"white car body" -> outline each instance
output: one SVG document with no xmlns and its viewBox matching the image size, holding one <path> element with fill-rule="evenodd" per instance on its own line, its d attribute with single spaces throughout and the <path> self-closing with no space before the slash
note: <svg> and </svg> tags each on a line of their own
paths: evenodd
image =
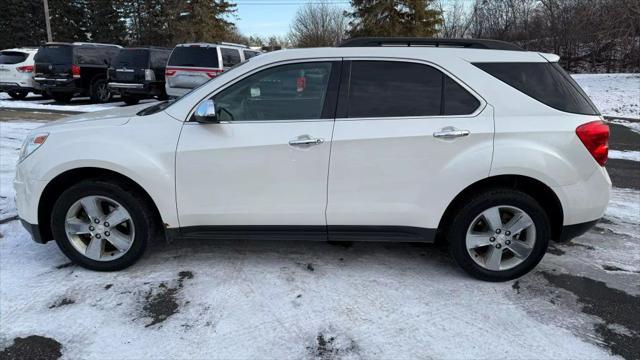
<svg viewBox="0 0 640 360">
<path fill-rule="evenodd" d="M 40 86 L 34 79 L 34 57 L 38 50 L 37 48 L 15 48 L 2 50 L 0 53 L 8 52 L 25 54 L 26 58 L 21 62 L 10 64 L 4 64 L 0 63 L 0 91 L 19 90 L 32 91 L 36 91 L 40 90 Z M 22 70 L 31 66 L 31 71 Z"/>
<path fill-rule="evenodd" d="M 547 59 L 536 52 L 421 47 L 374 48 L 328 48 L 279 51 L 260 56 L 211 80 L 162 111 L 146 116 L 135 115 L 149 104 L 76 116 L 35 129 L 33 133 L 49 133 L 46 143 L 17 165 L 15 184 L 19 217 L 31 225 L 42 223 L 40 208 L 45 187 L 62 174 L 79 169 L 103 169 L 125 176 L 146 191 L 158 210 L 166 229 L 195 229 L 220 226 L 292 226 L 307 230 L 358 227 L 423 229 L 435 235 L 449 206 L 465 189 L 506 176 L 527 179 L 540 183 L 555 194 L 561 206 L 560 214 L 554 213 L 555 237 L 559 237 L 563 228 L 597 220 L 603 215 L 609 199 L 610 180 L 604 167 L 598 164 L 576 135 L 576 128 L 601 117 L 562 112 L 537 101 L 473 66 L 475 62 L 491 61 L 545 63 Z M 342 118 L 301 121 L 235 121 L 207 124 L 190 121 L 195 108 L 203 100 L 252 73 L 281 64 L 325 60 L 360 60 L 365 59 L 421 63 L 433 66 L 448 75 L 477 98 L 481 105 L 472 114 L 460 116 L 401 117 L 393 118 Z M 434 134 L 448 127 L 468 130 L 471 135 L 453 139 L 437 139 Z M 323 143 L 310 147 L 292 147 L 289 141 L 307 137 L 322 139 Z"/>
</svg>

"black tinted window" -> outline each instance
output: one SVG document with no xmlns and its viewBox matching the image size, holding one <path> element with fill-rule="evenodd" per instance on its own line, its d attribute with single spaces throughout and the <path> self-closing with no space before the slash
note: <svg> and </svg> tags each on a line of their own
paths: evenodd
<svg viewBox="0 0 640 360">
<path fill-rule="evenodd" d="M 444 115 L 467 115 L 472 113 L 480 106 L 480 102 L 466 90 L 452 79 L 445 75 L 444 86 Z"/>
<path fill-rule="evenodd" d="M 149 65 L 149 50 L 145 49 L 121 49 L 118 55 L 113 63 L 113 67 L 118 68 L 147 68 Z"/>
<path fill-rule="evenodd" d="M 413 63 L 373 61 L 354 61 L 352 64 L 349 97 L 348 117 L 352 118 L 365 117 L 392 117 L 441 115 L 441 108 L 443 73 L 429 66 Z"/>
<path fill-rule="evenodd" d="M 154 68 L 165 68 L 170 54 L 170 50 L 154 50 L 152 51 L 151 52 L 151 66 Z"/>
<path fill-rule="evenodd" d="M 2 51 L 4 52 L 0 52 L 0 64 L 17 64 L 22 62 L 26 60 L 28 56 L 28 54 L 27 53 L 11 51 Z"/>
<path fill-rule="evenodd" d="M 258 55 L 259 53 L 254 51 L 250 51 L 244 50 L 244 54 L 245 60 L 247 60 Z"/>
<path fill-rule="evenodd" d="M 223 66 L 226 67 L 230 67 L 235 65 L 241 62 L 241 58 L 240 55 L 239 50 L 235 49 L 224 48 L 220 48 L 223 61 Z"/>
<path fill-rule="evenodd" d="M 264 70 L 238 82 L 215 96 L 215 101 L 217 116 L 223 121 L 297 120 L 308 119 L 320 119 L 330 78 L 332 64 L 328 62 L 308 63 L 284 65 Z"/>
<path fill-rule="evenodd" d="M 588 97 L 577 84 L 558 64 L 544 63 L 476 63 L 474 65 L 529 96 L 553 108 L 566 112 L 591 115 L 595 115 L 599 113 Z"/>
<path fill-rule="evenodd" d="M 213 47 L 201 47 L 197 46 L 191 47 L 185 47 L 181 46 L 174 49 L 169 59 L 168 66 L 175 66 L 199 67 L 212 68 L 219 68 L 217 48 Z"/>
<path fill-rule="evenodd" d="M 116 47 L 98 46 L 80 46 L 75 49 L 76 60 L 77 64 L 82 65 L 96 65 L 105 66 L 111 63 L 112 59 L 116 57 L 119 53 L 120 49 Z"/>
<path fill-rule="evenodd" d="M 65 64 L 71 64 L 73 60 L 73 49 L 71 46 L 63 45 L 48 45 L 40 48 L 33 59 L 37 63 Z"/>
</svg>

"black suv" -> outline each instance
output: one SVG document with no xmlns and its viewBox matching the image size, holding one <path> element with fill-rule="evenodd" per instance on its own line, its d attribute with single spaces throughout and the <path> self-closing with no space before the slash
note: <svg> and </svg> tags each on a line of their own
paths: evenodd
<svg viewBox="0 0 640 360">
<path fill-rule="evenodd" d="M 155 47 L 138 47 L 121 49 L 118 55 L 112 63 L 109 69 L 108 74 L 109 87 L 112 91 L 120 93 L 125 103 L 132 105 L 137 103 L 144 98 L 156 97 L 161 100 L 167 99 L 167 95 L 165 89 L 165 70 L 168 59 L 171 53 L 170 49 Z"/>
<path fill-rule="evenodd" d="M 47 43 L 40 48 L 35 57 L 35 79 L 49 95 L 59 102 L 69 102 L 74 95 L 89 95 L 93 102 L 105 103 L 111 99 L 112 95 L 107 85 L 107 70 L 111 61 L 119 53 L 121 46 L 110 44 L 78 43 Z"/>
</svg>

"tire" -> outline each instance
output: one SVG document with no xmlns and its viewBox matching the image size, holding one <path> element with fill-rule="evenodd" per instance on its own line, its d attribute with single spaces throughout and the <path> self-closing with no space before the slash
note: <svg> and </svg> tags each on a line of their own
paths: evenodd
<svg viewBox="0 0 640 360">
<path fill-rule="evenodd" d="M 157 226 L 152 215 L 154 212 L 143 196 L 136 191 L 119 182 L 110 182 L 94 179 L 80 182 L 63 192 L 55 202 L 51 216 L 52 232 L 56 242 L 63 253 L 74 262 L 88 269 L 100 271 L 114 271 L 123 269 L 135 263 L 143 254 L 148 244 L 156 233 Z M 107 224 L 105 220 L 109 219 L 106 214 L 115 209 L 110 206 L 116 204 L 126 211 L 128 217 L 120 217 L 128 219 L 115 224 Z M 71 226 L 68 219 L 73 219 L 83 234 L 71 236 L 67 233 L 67 226 Z M 102 215 L 98 222 L 91 222 L 86 216 L 90 213 Z M 89 204 L 98 204 L 92 211 L 83 210 L 92 206 L 85 206 L 83 200 Z M 127 243 L 113 240 L 128 239 Z M 118 251 L 117 243 L 124 251 Z M 100 250 L 90 252 L 91 248 Z M 95 247 L 90 246 L 96 240 Z M 96 199 L 96 202 L 88 202 Z M 88 254 L 97 255 L 92 257 Z"/>
<path fill-rule="evenodd" d="M 93 81 L 90 88 L 90 98 L 93 103 L 106 103 L 112 100 L 113 94 L 109 88 L 106 79 L 100 78 Z"/>
<path fill-rule="evenodd" d="M 447 238 L 451 254 L 460 267 L 472 276 L 480 280 L 496 282 L 511 280 L 522 276 L 529 272 L 539 263 L 546 252 L 551 235 L 549 219 L 545 211 L 535 199 L 525 193 L 511 189 L 494 189 L 479 194 L 468 200 L 455 214 L 450 224 Z M 501 217 L 498 221 L 502 224 L 490 227 L 492 214 L 496 214 L 496 208 Z M 514 231 L 529 223 L 533 225 L 517 233 L 511 234 L 509 225 L 521 225 L 511 227 Z M 510 223 L 509 215 L 513 215 L 514 222 L 517 215 L 522 221 L 518 224 Z M 498 266 L 494 260 L 499 257 Z M 529 251 L 527 257 L 522 256 Z M 493 228 L 500 228 L 499 232 Z M 491 256 L 497 253 L 502 255 Z"/>
<path fill-rule="evenodd" d="M 57 102 L 65 103 L 69 103 L 73 97 L 73 94 L 71 93 L 67 93 L 51 92 L 50 94 L 53 99 Z"/>
<path fill-rule="evenodd" d="M 25 90 L 11 90 L 13 91 L 8 91 L 9 96 L 14 99 L 20 100 L 26 98 L 27 94 L 28 96 L 29 91 Z"/>
<path fill-rule="evenodd" d="M 138 98 L 124 95 L 123 94 L 122 99 L 127 105 L 135 105 L 139 103 L 140 101 L 140 99 Z"/>
<path fill-rule="evenodd" d="M 163 86 L 160 94 L 156 96 L 157 99 L 161 101 L 164 101 L 169 99 L 169 97 L 164 86 Z"/>
</svg>

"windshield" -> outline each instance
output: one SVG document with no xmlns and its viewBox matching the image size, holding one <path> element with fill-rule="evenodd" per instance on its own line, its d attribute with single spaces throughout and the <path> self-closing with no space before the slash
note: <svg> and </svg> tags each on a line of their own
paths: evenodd
<svg viewBox="0 0 640 360">
<path fill-rule="evenodd" d="M 173 66 L 180 67 L 178 66 L 194 67 L 219 68 L 217 48 L 215 47 L 205 47 L 193 46 L 195 47 L 178 46 L 173 51 L 168 62 L 168 66 Z"/>
<path fill-rule="evenodd" d="M 149 50 L 145 49 L 122 49 L 118 54 L 118 55 L 113 63 L 113 67 L 118 68 L 147 68 L 149 65 Z"/>
<path fill-rule="evenodd" d="M 36 63 L 44 63 L 61 64 L 72 63 L 73 57 L 73 50 L 71 46 L 65 45 L 48 45 L 40 48 L 37 53 L 34 59 Z"/>
</svg>

